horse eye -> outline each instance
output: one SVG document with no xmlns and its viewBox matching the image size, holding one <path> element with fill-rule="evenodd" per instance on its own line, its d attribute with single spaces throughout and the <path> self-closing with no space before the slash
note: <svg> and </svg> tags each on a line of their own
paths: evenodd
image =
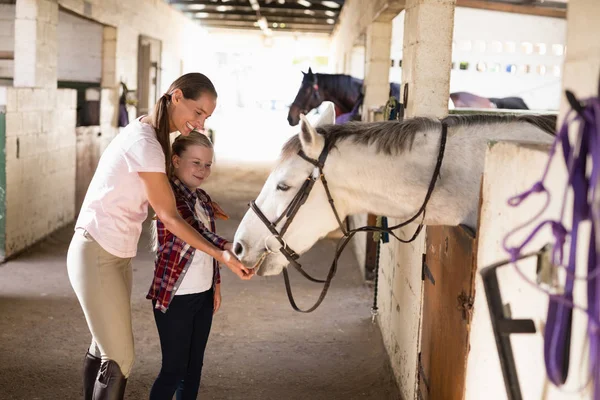
<svg viewBox="0 0 600 400">
<path fill-rule="evenodd" d="M 284 192 L 289 190 L 290 188 L 291 187 L 283 183 L 279 183 L 277 186 L 277 190 L 284 191 Z"/>
</svg>

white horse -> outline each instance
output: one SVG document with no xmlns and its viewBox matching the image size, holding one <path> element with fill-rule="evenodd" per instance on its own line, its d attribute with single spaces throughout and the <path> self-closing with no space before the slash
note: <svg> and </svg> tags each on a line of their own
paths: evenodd
<svg viewBox="0 0 600 400">
<path fill-rule="evenodd" d="M 336 207 L 342 220 L 348 215 L 366 213 L 406 219 L 413 216 L 421 206 L 428 190 L 439 152 L 442 124 L 441 120 L 419 117 L 399 122 L 351 123 L 340 125 L 332 125 L 335 119 L 333 107 L 329 107 L 314 128 L 302 115 L 301 133 L 291 138 L 284 146 L 278 163 L 270 175 L 255 202 L 269 222 L 277 221 L 308 177 L 319 169 L 296 154 L 301 150 L 310 158 L 317 159 L 324 148 L 327 137 L 328 157 L 323 168 Z M 447 143 L 439 178 L 426 209 L 424 225 L 466 225 L 472 228 L 477 226 L 480 184 L 483 171 L 486 146 L 491 142 L 503 140 L 516 140 L 549 143 L 553 141 L 555 118 L 547 116 L 468 115 L 447 117 L 442 120 L 448 127 Z M 306 252 L 316 242 L 338 227 L 338 223 L 328 201 L 322 181 L 319 180 L 282 237 L 288 246 L 299 254 Z M 257 275 L 278 275 L 288 264 L 286 257 L 277 252 L 266 254 L 266 246 L 276 250 L 278 244 L 271 233 L 253 210 L 248 210 L 235 233 L 234 252 L 246 266 L 254 266 L 261 260 Z M 278 226 L 286 222 L 284 217 Z"/>
</svg>

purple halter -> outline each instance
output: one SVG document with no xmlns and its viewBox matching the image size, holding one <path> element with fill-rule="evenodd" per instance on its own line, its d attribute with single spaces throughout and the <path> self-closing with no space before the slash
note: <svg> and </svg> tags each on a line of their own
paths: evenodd
<svg viewBox="0 0 600 400">
<path fill-rule="evenodd" d="M 548 161 L 541 179 L 528 190 L 507 200 L 509 205 L 515 207 L 533 193 L 542 193 L 546 195 L 546 204 L 535 217 L 507 234 L 503 242 L 503 246 L 519 274 L 529 283 L 549 295 L 549 305 L 544 338 L 544 354 L 547 374 L 551 382 L 559 387 L 566 382 L 569 368 L 572 316 L 574 308 L 586 313 L 588 317 L 590 372 L 594 385 L 594 400 L 600 400 L 600 296 L 600 264 L 600 242 L 599 232 L 600 226 L 600 97 L 589 98 L 582 106 L 569 91 L 567 97 L 574 110 L 569 113 L 551 148 Z M 516 265 L 517 260 L 525 247 L 545 225 L 550 225 L 555 239 L 552 250 L 552 263 L 566 269 L 566 275 L 563 294 L 557 294 L 542 289 L 534 282 L 524 276 Z M 560 216 L 557 220 L 544 220 L 536 226 L 522 244 L 516 247 L 511 247 L 507 245 L 509 239 L 514 233 L 523 229 L 538 219 L 547 208 L 550 200 L 550 194 L 544 185 L 551 161 L 559 144 L 568 170 L 568 180 L 563 198 Z M 575 274 L 579 224 L 585 221 L 591 221 L 591 232 L 588 251 L 588 263 L 587 276 L 577 278 Z M 575 279 L 587 281 L 587 309 L 575 304 L 572 299 Z M 573 198 L 573 213 L 570 232 L 563 224 L 566 194 L 572 188 Z M 573 145 L 569 140 L 569 126 L 574 122 L 579 122 L 579 130 Z M 570 244 L 569 256 L 565 265 L 563 249 L 568 237 Z"/>
</svg>

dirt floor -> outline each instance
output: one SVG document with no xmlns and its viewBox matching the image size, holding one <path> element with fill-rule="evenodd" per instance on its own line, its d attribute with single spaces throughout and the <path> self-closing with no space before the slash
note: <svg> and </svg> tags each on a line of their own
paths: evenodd
<svg viewBox="0 0 600 400">
<path fill-rule="evenodd" d="M 370 310 L 373 291 L 363 283 L 351 251 L 347 251 L 340 262 L 338 273 L 323 304 L 312 315 L 293 312 L 287 300 L 282 277 L 257 278 L 244 283 L 227 270 L 223 269 L 223 305 L 214 322 L 207 350 L 199 399 L 398 399 L 399 395 L 377 325 L 371 323 Z M 81 399 L 80 373 L 83 355 L 91 339 L 83 315 L 67 278 L 65 258 L 73 227 L 72 224 L 57 232 L 22 255 L 0 267 L 0 399 Z M 148 237 L 144 236 L 133 264 L 134 278 L 132 302 L 136 360 L 126 391 L 126 399 L 146 399 L 160 365 L 160 348 L 150 304 L 145 298 L 152 276 L 153 258 L 148 249 Z M 209 191 L 233 217 L 219 225 L 219 233 L 231 239 L 248 203 L 265 180 L 260 175 L 239 173 L 237 177 L 237 189 L 223 180 L 215 180 Z M 302 264 L 317 276 L 324 276 L 334 251 L 334 241 L 324 240 L 302 257 Z M 293 288 L 300 306 L 309 306 L 317 297 L 321 286 L 304 280 L 299 274 L 291 272 Z"/>
</svg>

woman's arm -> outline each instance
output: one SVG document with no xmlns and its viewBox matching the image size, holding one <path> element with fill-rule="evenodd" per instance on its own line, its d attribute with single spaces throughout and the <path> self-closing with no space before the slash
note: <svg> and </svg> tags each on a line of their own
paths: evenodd
<svg viewBox="0 0 600 400">
<path fill-rule="evenodd" d="M 154 172 L 139 172 L 148 200 L 158 217 L 169 231 L 193 247 L 206 253 L 218 261 L 223 263 L 242 279 L 249 279 L 254 275 L 252 271 L 247 269 L 235 256 L 231 251 L 227 250 L 222 251 L 204 238 L 181 217 L 176 208 L 176 202 L 171 187 L 165 174 Z"/>
</svg>

